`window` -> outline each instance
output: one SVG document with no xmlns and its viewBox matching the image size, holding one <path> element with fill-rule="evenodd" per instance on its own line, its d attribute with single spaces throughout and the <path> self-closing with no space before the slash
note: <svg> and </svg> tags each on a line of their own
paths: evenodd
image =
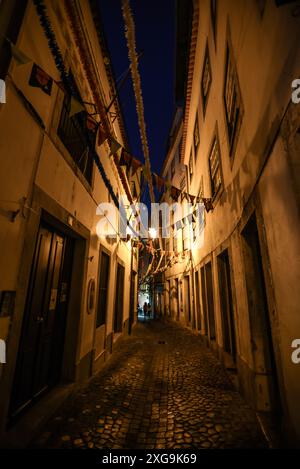
<svg viewBox="0 0 300 469">
<path fill-rule="evenodd" d="M 71 103 L 71 96 L 67 93 L 65 93 L 59 124 L 57 131 L 59 137 L 87 181 L 91 183 L 92 179 L 93 163 L 92 153 L 88 146 L 89 141 L 91 148 L 94 148 L 96 132 L 87 128 L 87 113 L 84 111 L 76 114 L 70 117 L 69 115 Z"/>
<path fill-rule="evenodd" d="M 209 165 L 211 185 L 212 199 L 216 196 L 220 189 L 222 185 L 221 162 L 219 145 L 217 136 L 215 136 L 213 142 L 210 153 L 209 158 Z"/>
<path fill-rule="evenodd" d="M 195 155 L 195 159 L 197 156 L 197 152 L 200 140 L 199 133 L 198 115 L 196 114 L 195 124 L 194 126 L 193 137 L 194 147 Z"/>
<path fill-rule="evenodd" d="M 20 29 L 21 28 L 27 4 L 27 0 L 11 0 L 4 2 L 0 2 L 0 29 L 1 33 L 0 42 L 0 79 L 5 80 L 7 74 L 11 59 L 11 48 L 9 42 L 5 38 L 11 39 L 11 42 L 15 44 L 17 41 Z"/>
<path fill-rule="evenodd" d="M 233 156 L 241 123 L 243 113 L 242 108 L 241 95 L 238 82 L 236 69 L 233 60 L 229 45 L 227 44 L 225 71 L 224 96 L 225 114 L 229 146 L 229 153 L 231 157 Z"/>
<path fill-rule="evenodd" d="M 212 79 L 210 62 L 208 44 L 206 44 L 206 46 L 204 60 L 202 71 L 201 87 L 201 91 L 203 107 L 203 114 L 205 117 L 205 113 L 207 105 L 210 88 Z"/>
<path fill-rule="evenodd" d="M 96 328 L 106 323 L 107 298 L 108 294 L 109 271 L 109 267 L 110 259 L 109 255 L 102 251 L 101 254 L 100 264 L 99 283 L 98 302 Z"/>
<path fill-rule="evenodd" d="M 215 44 L 216 44 L 216 36 L 217 18 L 217 0 L 212 0 L 210 1 L 211 19 L 213 32 Z"/>
<path fill-rule="evenodd" d="M 192 150 L 191 150 L 189 162 L 189 172 L 190 182 L 191 182 L 193 174 L 193 159 Z"/>
</svg>

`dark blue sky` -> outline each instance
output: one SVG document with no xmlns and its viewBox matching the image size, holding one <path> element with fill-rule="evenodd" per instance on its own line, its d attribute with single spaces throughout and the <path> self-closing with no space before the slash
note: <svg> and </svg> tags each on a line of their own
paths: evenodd
<svg viewBox="0 0 300 469">
<path fill-rule="evenodd" d="M 159 173 L 165 156 L 167 138 L 170 128 L 174 110 L 175 34 L 175 0 L 131 0 L 130 4 L 134 18 L 136 30 L 136 47 L 138 52 L 143 51 L 139 67 L 141 77 L 147 134 L 151 160 L 152 170 Z M 129 66 L 128 52 L 124 32 L 124 25 L 121 8 L 121 0 L 98 0 L 105 34 L 111 58 L 115 78 L 118 79 Z M 132 87 L 131 74 L 120 92 L 120 97 L 130 148 L 133 154 L 143 162 L 143 155 L 138 127 L 134 96 Z"/>
</svg>

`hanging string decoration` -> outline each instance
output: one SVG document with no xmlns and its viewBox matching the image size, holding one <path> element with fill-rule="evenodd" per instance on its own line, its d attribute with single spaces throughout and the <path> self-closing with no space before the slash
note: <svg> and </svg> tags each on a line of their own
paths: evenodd
<svg viewBox="0 0 300 469">
<path fill-rule="evenodd" d="M 77 93 L 74 89 L 72 82 L 64 64 L 62 54 L 56 40 L 54 32 L 51 26 L 43 0 L 33 0 L 34 5 L 35 4 L 37 13 L 39 17 L 42 28 L 48 41 L 48 45 L 50 49 L 58 71 L 65 86 L 72 96 L 77 97 Z M 88 144 L 94 161 L 105 184 L 116 207 L 119 208 L 119 202 L 109 179 L 106 174 L 103 166 L 98 155 L 95 150 L 93 143 L 88 138 Z"/>
<path fill-rule="evenodd" d="M 144 109 L 140 75 L 138 68 L 138 56 L 136 50 L 135 31 L 135 27 L 130 5 L 129 0 L 122 0 L 122 10 L 125 27 L 125 36 L 127 41 L 128 53 L 131 65 L 131 73 L 136 102 L 136 107 L 138 118 L 138 122 L 140 133 L 147 174 L 149 175 L 148 180 L 150 195 L 152 203 L 154 203 L 155 199 L 152 181 L 151 171 L 151 167 L 145 121 L 144 116 Z"/>
</svg>

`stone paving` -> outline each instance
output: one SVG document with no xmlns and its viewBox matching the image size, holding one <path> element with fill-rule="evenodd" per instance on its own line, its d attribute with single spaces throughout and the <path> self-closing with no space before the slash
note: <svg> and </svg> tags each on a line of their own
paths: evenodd
<svg viewBox="0 0 300 469">
<path fill-rule="evenodd" d="M 161 448 L 165 449 L 200 448 L 261 448 L 267 446 L 254 413 L 234 389 L 228 376 L 214 355 L 202 344 L 200 339 L 189 331 L 175 324 L 164 324 L 160 322 L 148 321 L 136 325 L 131 336 L 119 340 L 112 355 L 98 375 L 71 395 L 48 423 L 39 437 L 31 446 L 37 448 L 97 448 L 150 449 Z"/>
</svg>

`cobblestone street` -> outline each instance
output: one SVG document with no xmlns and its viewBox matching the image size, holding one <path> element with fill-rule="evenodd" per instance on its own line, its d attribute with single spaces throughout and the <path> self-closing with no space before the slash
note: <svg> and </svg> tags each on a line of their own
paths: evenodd
<svg viewBox="0 0 300 469">
<path fill-rule="evenodd" d="M 58 448 L 178 448 L 223 448 L 266 447 L 265 441 L 253 412 L 234 389 L 226 373 L 212 353 L 190 332 L 174 324 L 165 324 L 150 321 L 136 325 L 131 337 L 120 340 L 112 356 L 97 376 L 70 396 L 43 430 L 40 436 L 32 445 L 33 447 Z"/>
</svg>

